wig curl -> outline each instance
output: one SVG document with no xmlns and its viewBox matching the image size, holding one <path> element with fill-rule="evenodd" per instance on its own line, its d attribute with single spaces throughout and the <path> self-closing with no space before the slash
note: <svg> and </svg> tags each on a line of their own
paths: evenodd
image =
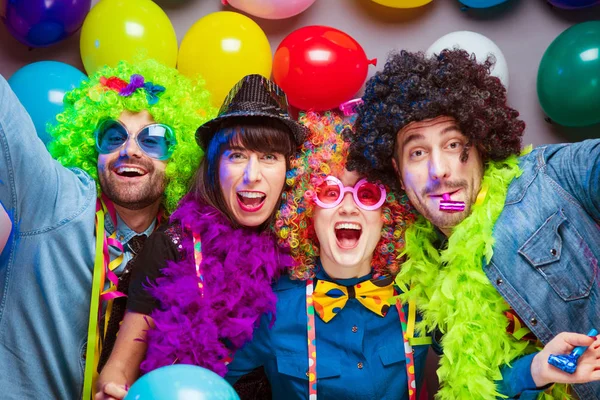
<svg viewBox="0 0 600 400">
<path fill-rule="evenodd" d="M 289 250 L 294 260 L 294 267 L 289 270 L 292 279 L 305 280 L 314 276 L 315 264 L 319 255 L 319 245 L 313 225 L 313 215 L 315 207 L 314 196 L 317 187 L 329 176 L 341 176 L 345 167 L 350 143 L 353 135 L 351 124 L 345 123 L 340 116 L 329 112 L 321 116 L 315 113 L 310 112 L 300 117 L 299 122 L 308 127 L 308 135 L 298 154 L 291 162 L 291 167 L 287 174 L 286 181 L 289 188 L 283 194 L 282 204 L 277 214 L 275 230 L 281 245 Z M 372 266 L 375 277 L 384 274 L 397 274 L 401 262 L 398 258 L 404 247 L 404 232 L 408 225 L 414 221 L 415 216 L 406 196 L 397 196 L 386 185 L 387 197 L 382 209 L 383 226 L 380 239 L 374 252 Z"/>
<path fill-rule="evenodd" d="M 462 132 L 468 139 L 467 149 L 474 145 L 480 152 L 484 160 L 498 161 L 520 152 L 521 140 L 525 126 L 517 111 L 507 106 L 506 90 L 499 79 L 490 75 L 490 71 L 496 60 L 491 56 L 482 63 L 477 63 L 475 57 L 463 50 L 447 50 L 428 58 L 422 52 L 414 53 L 403 51 L 390 55 L 383 70 L 371 78 L 367 83 L 362 105 L 358 107 L 358 116 L 356 124 L 356 139 L 351 148 L 348 163 L 349 170 L 357 170 L 371 177 L 377 177 L 394 188 L 399 188 L 392 164 L 397 133 L 409 123 L 442 116 L 449 116 L 454 118 Z M 467 156 L 465 151 L 462 156 L 465 161 Z"/>
<path fill-rule="evenodd" d="M 203 154 L 195 140 L 195 132 L 198 127 L 215 116 L 217 110 L 211 105 L 210 94 L 205 88 L 202 80 L 193 82 L 173 68 L 166 67 L 153 60 L 145 60 L 134 63 L 121 61 L 116 67 L 106 67 L 96 73 L 77 88 L 67 93 L 64 98 L 64 111 L 56 117 L 58 124 L 47 127 L 54 140 L 48 146 L 53 157 L 66 167 L 77 167 L 88 173 L 96 182 L 99 196 L 101 191 L 98 179 L 97 167 L 98 153 L 95 146 L 94 133 L 99 121 L 108 118 L 117 119 L 123 111 L 136 112 L 147 110 L 156 122 L 167 124 L 173 128 L 177 142 L 173 153 L 168 162 L 165 173 L 166 179 L 166 187 L 162 203 L 166 211 L 170 213 L 176 208 L 178 202 L 188 190 L 190 181 L 196 170 Z M 134 74 L 142 75 L 145 81 L 166 89 L 152 98 L 144 88 L 134 89 L 132 94 L 127 96 L 120 95 L 115 89 L 110 90 L 105 80 L 114 76 L 129 83 Z"/>
</svg>

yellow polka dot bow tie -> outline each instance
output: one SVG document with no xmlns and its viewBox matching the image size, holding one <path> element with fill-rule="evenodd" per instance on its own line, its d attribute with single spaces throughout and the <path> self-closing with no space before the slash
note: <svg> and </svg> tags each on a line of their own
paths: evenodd
<svg viewBox="0 0 600 400">
<path fill-rule="evenodd" d="M 318 280 L 313 293 L 313 301 L 315 311 L 324 322 L 328 323 L 337 313 L 341 311 L 346 304 L 349 298 L 358 300 L 364 306 L 376 314 L 384 317 L 390 307 L 388 301 L 394 294 L 393 279 L 390 275 L 381 278 L 365 281 L 353 286 L 345 287 L 332 282 L 322 280 Z"/>
</svg>

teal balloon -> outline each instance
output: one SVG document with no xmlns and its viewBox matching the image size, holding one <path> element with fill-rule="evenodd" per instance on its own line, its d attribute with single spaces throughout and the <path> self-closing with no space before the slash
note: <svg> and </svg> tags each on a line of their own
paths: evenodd
<svg viewBox="0 0 600 400">
<path fill-rule="evenodd" d="M 540 103 L 545 113 L 552 121 L 564 126 L 575 127 L 592 125 L 600 122 L 600 21 L 591 21 L 572 26 L 559 35 L 550 45 L 545 52 L 540 63 L 537 80 L 537 92 Z"/>
<path fill-rule="evenodd" d="M 33 120 L 39 138 L 46 144 L 52 139 L 45 129 L 48 122 L 54 123 L 56 115 L 63 111 L 63 98 L 65 93 L 79 86 L 82 81 L 87 79 L 86 75 L 73 66 L 61 62 L 51 61 L 42 61 L 26 65 L 14 73 L 8 81 L 11 87 Z"/>
<path fill-rule="evenodd" d="M 171 400 L 175 399 L 186 400 L 200 399 L 205 400 L 239 400 L 239 397 L 233 388 L 219 375 L 207 369 L 198 366 L 179 364 L 159 368 L 143 376 L 133 384 L 124 400 Z"/>
</svg>

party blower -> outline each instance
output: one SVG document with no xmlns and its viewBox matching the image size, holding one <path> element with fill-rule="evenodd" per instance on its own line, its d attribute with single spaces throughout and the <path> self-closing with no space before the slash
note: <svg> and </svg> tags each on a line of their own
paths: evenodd
<svg viewBox="0 0 600 400">
<path fill-rule="evenodd" d="M 465 203 L 461 201 L 451 201 L 449 193 L 444 193 L 440 202 L 439 209 L 441 211 L 452 213 L 455 212 L 460 212 L 464 211 L 465 207 Z"/>
<path fill-rule="evenodd" d="M 579 358 L 586 350 L 589 346 L 577 346 L 571 353 L 567 355 L 555 355 L 553 354 L 549 356 L 548 363 L 570 374 L 575 373 L 577 367 L 577 363 Z M 587 335 L 592 337 L 598 335 L 598 331 L 595 329 L 591 329 Z"/>
<path fill-rule="evenodd" d="M 356 98 L 343 103 L 339 106 L 339 109 L 343 112 L 344 116 L 349 116 L 354 114 L 358 111 L 356 110 L 358 106 L 364 103 L 362 99 L 358 98 Z"/>
</svg>

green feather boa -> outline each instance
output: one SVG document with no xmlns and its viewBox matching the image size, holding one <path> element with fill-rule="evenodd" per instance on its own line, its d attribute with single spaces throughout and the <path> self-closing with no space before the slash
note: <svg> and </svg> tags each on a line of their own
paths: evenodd
<svg viewBox="0 0 600 400">
<path fill-rule="evenodd" d="M 431 331 L 437 328 L 444 334 L 442 344 L 444 352 L 438 371 L 441 387 L 435 398 L 445 400 L 466 399 L 470 398 L 493 399 L 497 397 L 507 397 L 498 392 L 495 381 L 502 379 L 500 368 L 517 358 L 535 351 L 535 346 L 525 341 L 519 341 L 507 332 L 508 320 L 505 314 L 509 306 L 489 281 L 483 270 L 482 259 L 487 266 L 492 257 L 494 241 L 493 228 L 504 206 L 509 184 L 521 174 L 516 155 L 499 162 L 489 162 L 482 180 L 482 188 L 487 188 L 487 196 L 473 205 L 471 214 L 453 229 L 446 248 L 440 252 L 434 245 L 437 235 L 434 226 L 422 216 L 406 232 L 406 245 L 403 254 L 408 257 L 395 281 L 405 291 L 401 296 L 402 301 L 415 300 L 424 316 L 417 328 L 421 333 Z"/>
</svg>

